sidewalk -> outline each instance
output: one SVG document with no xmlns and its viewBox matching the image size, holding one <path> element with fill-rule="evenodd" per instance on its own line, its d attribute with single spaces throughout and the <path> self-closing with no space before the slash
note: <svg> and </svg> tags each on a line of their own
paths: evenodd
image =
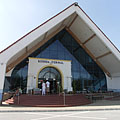
<svg viewBox="0 0 120 120">
<path fill-rule="evenodd" d="M 114 101 L 110 100 L 100 100 L 102 101 L 97 101 L 91 104 L 83 106 L 66 107 L 27 107 L 11 106 L 7 106 L 3 105 L 5 106 L 0 106 L 0 112 L 57 112 L 62 111 L 60 112 L 65 111 L 89 111 L 104 110 L 120 110 L 120 101 L 118 100 Z"/>
</svg>

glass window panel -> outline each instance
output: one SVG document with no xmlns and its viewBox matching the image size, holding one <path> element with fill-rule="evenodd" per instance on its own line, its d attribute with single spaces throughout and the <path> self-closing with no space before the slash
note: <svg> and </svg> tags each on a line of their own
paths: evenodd
<svg viewBox="0 0 120 120">
<path fill-rule="evenodd" d="M 79 72 L 73 72 L 73 76 L 75 80 L 78 80 L 80 75 L 79 76 Z"/>
<path fill-rule="evenodd" d="M 58 57 L 57 51 L 50 51 L 50 58 L 53 59 L 57 59 Z"/>
<path fill-rule="evenodd" d="M 48 58 L 50 55 L 49 51 L 48 51 L 44 50 L 46 51 L 41 52 L 41 57 L 44 58 Z"/>
<path fill-rule="evenodd" d="M 64 52 L 58 52 L 58 58 L 62 60 L 64 60 L 65 56 L 64 57 Z"/>
<path fill-rule="evenodd" d="M 79 66 L 78 64 L 73 63 L 72 66 L 73 71 L 80 71 Z"/>
<path fill-rule="evenodd" d="M 55 50 L 57 51 L 57 43 L 55 42 L 53 43 L 49 46 L 49 49 L 50 51 Z"/>
</svg>

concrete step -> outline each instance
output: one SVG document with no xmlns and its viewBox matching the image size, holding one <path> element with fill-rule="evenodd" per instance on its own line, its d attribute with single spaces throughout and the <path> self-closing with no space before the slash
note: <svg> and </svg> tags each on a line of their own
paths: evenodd
<svg viewBox="0 0 120 120">
<path fill-rule="evenodd" d="M 57 95 L 48 95 L 44 96 L 38 95 L 30 95 L 24 94 L 26 95 L 20 95 L 19 98 L 19 105 L 18 102 L 18 97 L 15 97 L 10 99 L 6 101 L 7 103 L 16 105 L 25 106 L 64 106 L 64 96 L 62 95 L 60 96 L 56 94 Z M 89 104 L 91 103 L 90 100 L 89 100 L 82 94 L 75 94 L 71 95 L 67 94 L 65 97 L 65 106 L 75 106 Z"/>
</svg>

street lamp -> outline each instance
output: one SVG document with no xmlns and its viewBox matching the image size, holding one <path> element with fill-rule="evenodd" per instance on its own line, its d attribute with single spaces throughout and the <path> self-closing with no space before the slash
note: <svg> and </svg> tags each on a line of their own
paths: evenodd
<svg viewBox="0 0 120 120">
<path fill-rule="evenodd" d="M 59 80 L 57 83 L 59 87 L 59 97 L 60 95 L 60 89 Z"/>
<path fill-rule="evenodd" d="M 67 92 L 70 86 L 68 87 L 69 84 L 68 82 L 69 82 L 69 78 L 71 80 L 72 76 L 67 76 L 66 78 L 67 78 Z M 70 82 L 72 82 L 70 81 Z"/>
</svg>

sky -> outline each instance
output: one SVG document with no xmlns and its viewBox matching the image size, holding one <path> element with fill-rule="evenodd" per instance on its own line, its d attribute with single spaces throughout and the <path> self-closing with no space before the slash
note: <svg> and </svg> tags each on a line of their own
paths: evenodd
<svg viewBox="0 0 120 120">
<path fill-rule="evenodd" d="M 67 7 L 77 1 L 79 5 L 88 15 L 97 25 L 108 37 L 119 50 L 120 50 L 120 9 L 120 0 L 0 0 L 0 51 L 1 51 L 7 47 L 26 34 L 36 27 L 55 15 Z"/>
</svg>

